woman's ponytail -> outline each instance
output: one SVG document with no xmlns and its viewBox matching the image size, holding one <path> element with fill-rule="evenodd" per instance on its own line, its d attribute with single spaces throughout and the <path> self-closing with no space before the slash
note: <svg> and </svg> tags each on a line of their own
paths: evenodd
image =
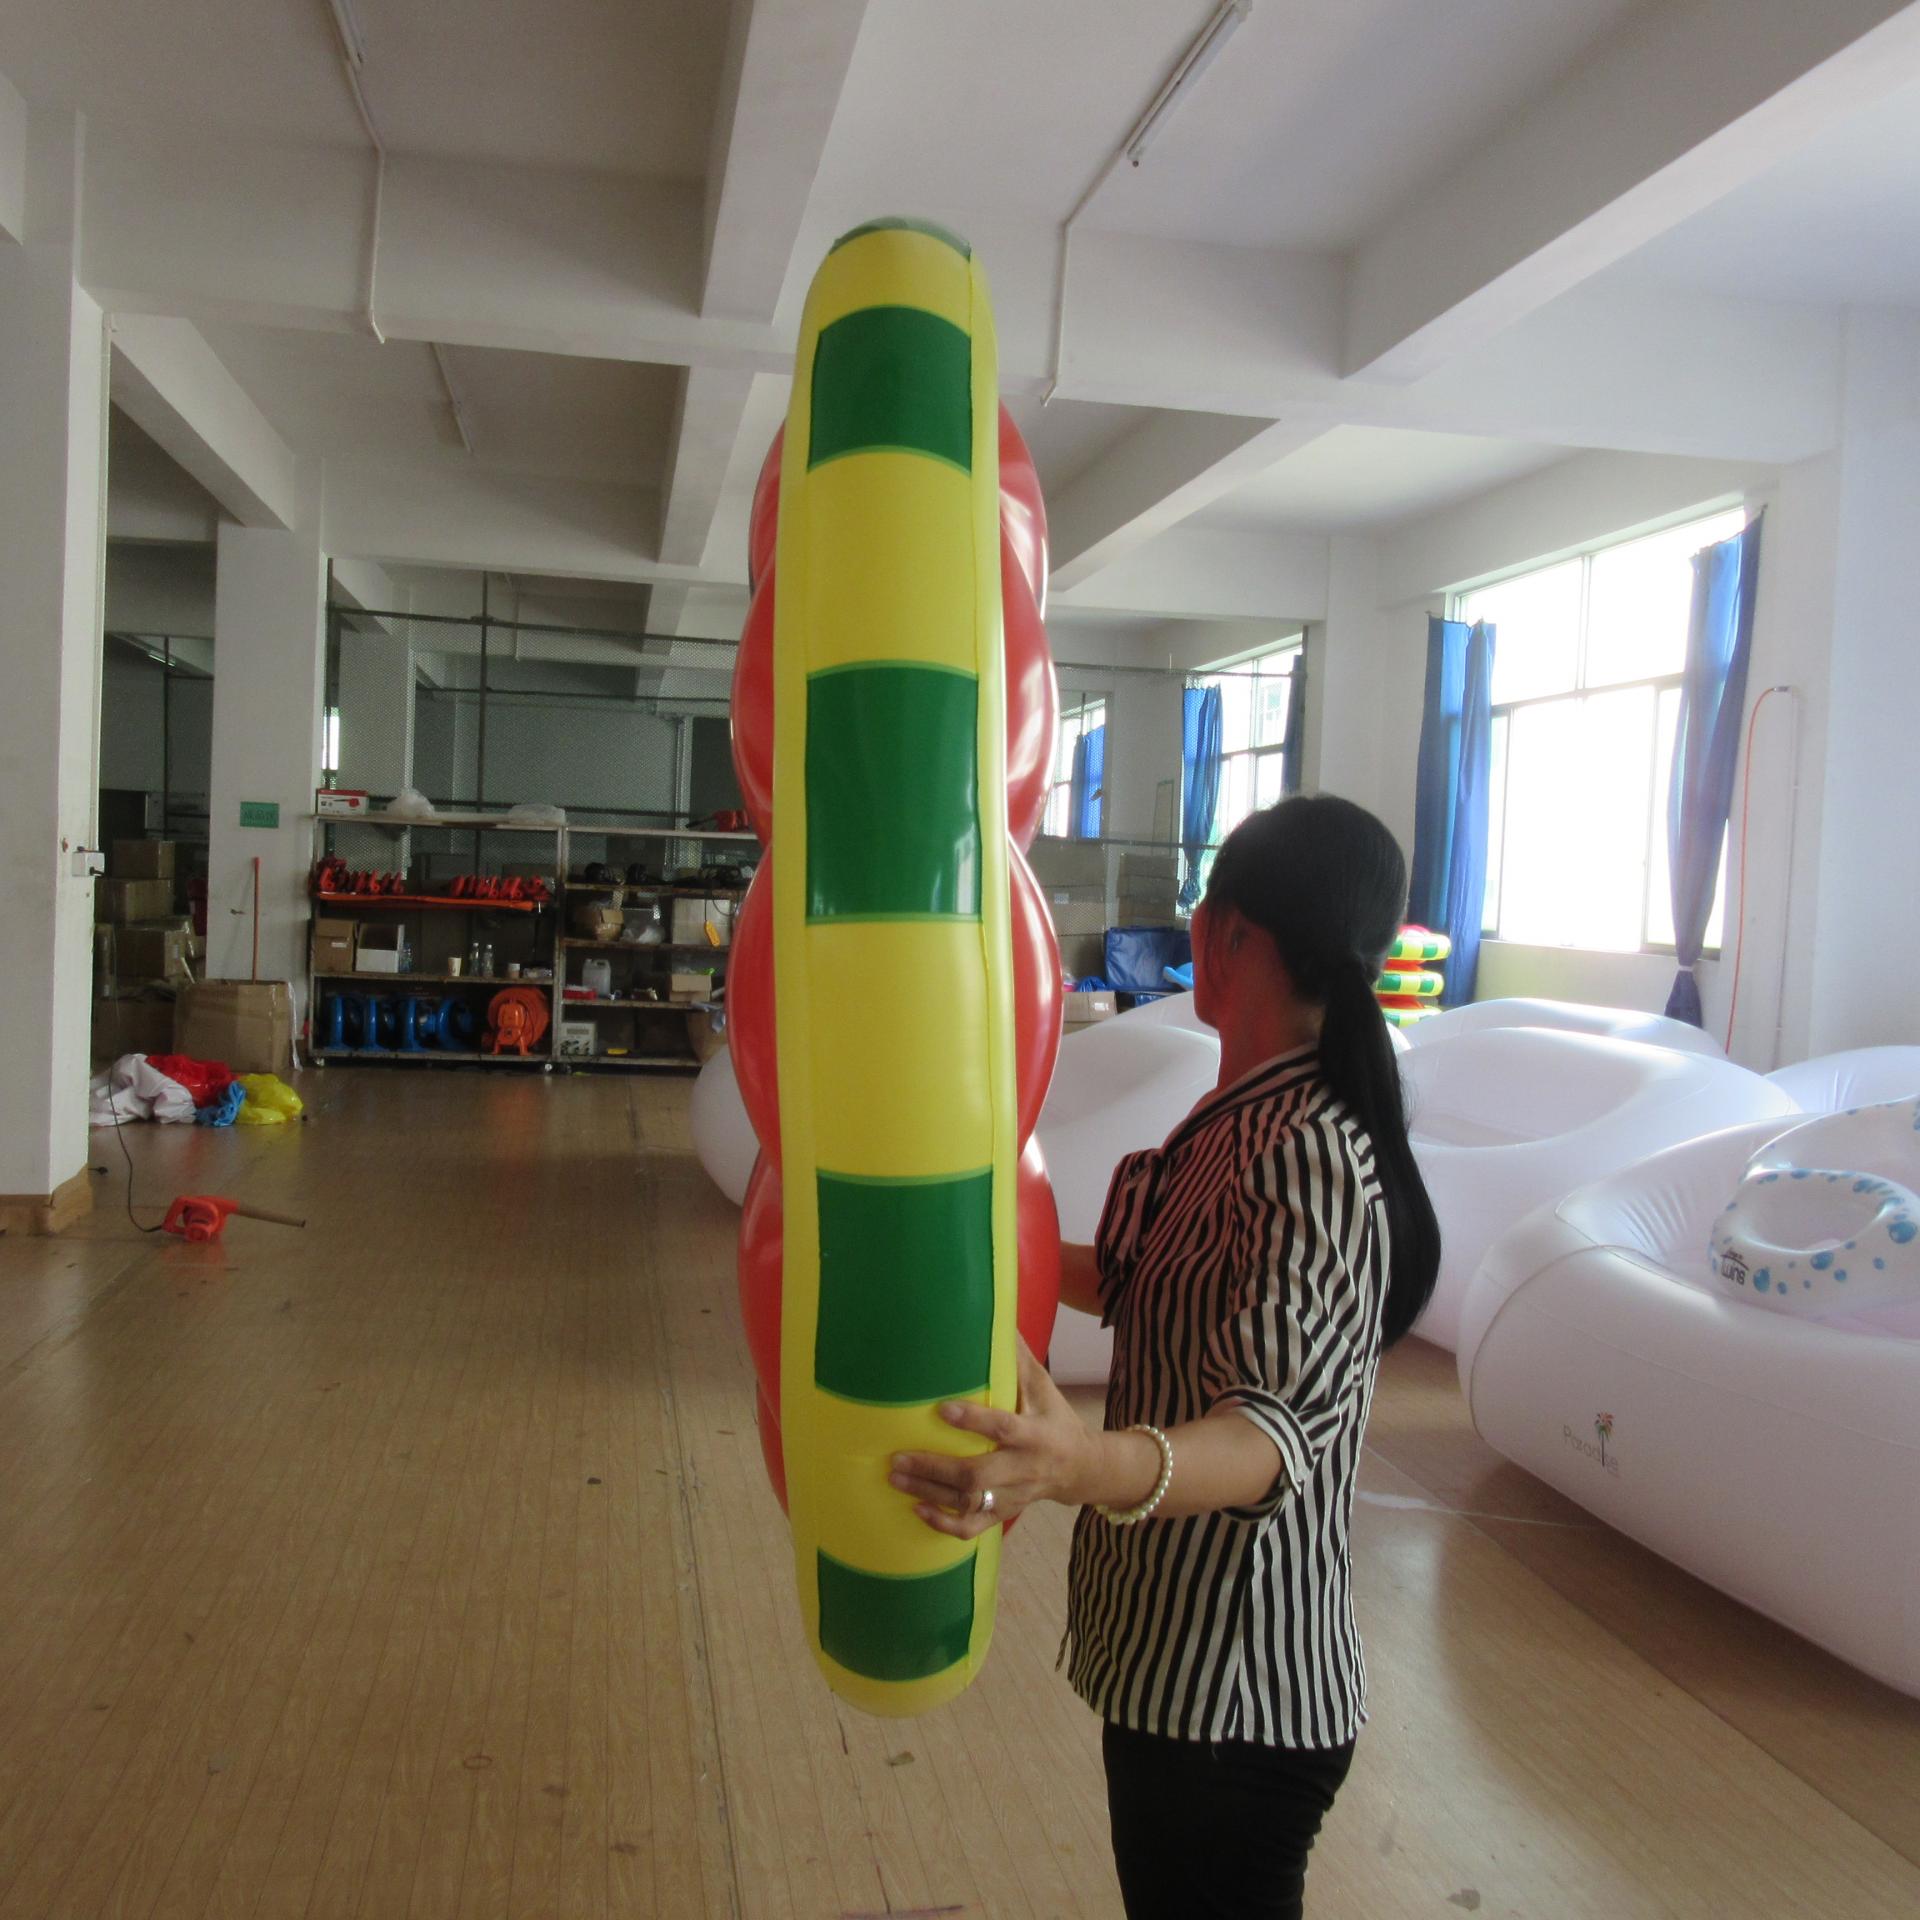
<svg viewBox="0 0 1920 1920">
<path fill-rule="evenodd" d="M 1321 1070 L 1330 1088 L 1370 1138 L 1388 1213 L 1392 1247 L 1382 1341 L 1389 1346 L 1404 1335 L 1428 1304 L 1437 1276 L 1441 1245 L 1438 1222 L 1410 1145 L 1399 1065 L 1372 985 L 1404 914 L 1407 886 L 1405 859 L 1382 821 L 1353 803 L 1327 794 L 1292 798 L 1251 816 L 1235 829 L 1216 855 L 1207 900 L 1229 906 L 1270 934 L 1299 994 L 1324 1008 L 1319 1050 Z"/>
</svg>

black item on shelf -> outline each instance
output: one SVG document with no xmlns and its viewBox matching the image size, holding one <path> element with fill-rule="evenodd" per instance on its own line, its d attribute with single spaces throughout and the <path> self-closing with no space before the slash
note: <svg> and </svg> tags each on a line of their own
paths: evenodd
<svg viewBox="0 0 1920 1920">
<path fill-rule="evenodd" d="M 658 879 L 658 871 L 644 862 L 637 861 L 630 864 L 625 871 L 627 884 L 640 885 L 654 884 Z"/>
</svg>

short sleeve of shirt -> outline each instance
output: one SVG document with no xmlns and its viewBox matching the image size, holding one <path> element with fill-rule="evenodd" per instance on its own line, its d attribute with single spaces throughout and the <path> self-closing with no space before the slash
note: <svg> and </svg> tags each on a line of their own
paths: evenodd
<svg viewBox="0 0 1920 1920">
<path fill-rule="evenodd" d="M 1094 1245 L 1103 1326 L 1113 1326 L 1120 1302 L 1137 1269 L 1150 1198 L 1161 1156 L 1157 1148 L 1125 1155 L 1119 1163 L 1109 1187 Z"/>
<path fill-rule="evenodd" d="M 1357 1273 L 1377 1263 L 1362 1258 L 1376 1227 L 1350 1145 L 1335 1126 L 1311 1123 L 1287 1132 L 1245 1168 L 1239 1183 L 1232 1254 L 1238 1275 L 1224 1316 L 1210 1335 L 1201 1373 L 1209 1410 L 1228 1406 L 1246 1417 L 1274 1442 L 1283 1464 L 1266 1496 L 1249 1506 L 1227 1510 L 1237 1518 L 1263 1519 L 1306 1481 L 1343 1419 L 1349 1399 L 1364 1386 L 1371 1315 Z"/>
</svg>

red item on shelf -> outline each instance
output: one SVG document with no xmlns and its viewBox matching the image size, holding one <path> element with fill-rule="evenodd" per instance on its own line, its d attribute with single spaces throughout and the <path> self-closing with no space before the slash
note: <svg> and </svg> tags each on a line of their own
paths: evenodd
<svg viewBox="0 0 1920 1920">
<path fill-rule="evenodd" d="M 498 1054 L 511 1047 L 524 1056 L 544 1038 L 550 1019 L 546 994 L 536 989 L 509 987 L 496 994 L 489 1005 L 487 1051 Z"/>
<path fill-rule="evenodd" d="M 186 1089 L 197 1108 L 216 1104 L 236 1077 L 224 1063 L 197 1060 L 186 1056 L 163 1054 L 147 1056 L 153 1069 Z"/>
</svg>

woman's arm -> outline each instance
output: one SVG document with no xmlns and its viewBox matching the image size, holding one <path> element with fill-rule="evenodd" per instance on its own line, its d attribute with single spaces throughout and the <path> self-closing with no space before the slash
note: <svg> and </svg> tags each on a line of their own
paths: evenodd
<svg viewBox="0 0 1920 1920">
<path fill-rule="evenodd" d="M 1159 1479 L 1163 1459 L 1156 1441 L 1144 1433 L 1091 1431 L 1022 1343 L 1020 1350 L 1020 1411 L 1014 1414 L 963 1401 L 940 1409 L 948 1423 L 995 1443 L 995 1451 L 977 1455 L 905 1454 L 894 1457 L 890 1483 L 916 1500 L 916 1513 L 932 1528 L 959 1538 L 973 1538 L 1040 1500 L 1128 1509 L 1148 1499 Z M 1270 1497 L 1282 1469 L 1281 1451 L 1262 1429 L 1235 1409 L 1225 1408 L 1167 1431 L 1174 1454 L 1174 1475 L 1155 1515 L 1170 1518 L 1254 1505 Z M 979 1497 L 990 1489 L 995 1497 L 991 1512 L 982 1509 Z"/>
<path fill-rule="evenodd" d="M 1097 1260 L 1093 1246 L 1063 1240 L 1061 1244 L 1060 1301 L 1063 1305 L 1099 1318 L 1103 1309 Z"/>
</svg>

